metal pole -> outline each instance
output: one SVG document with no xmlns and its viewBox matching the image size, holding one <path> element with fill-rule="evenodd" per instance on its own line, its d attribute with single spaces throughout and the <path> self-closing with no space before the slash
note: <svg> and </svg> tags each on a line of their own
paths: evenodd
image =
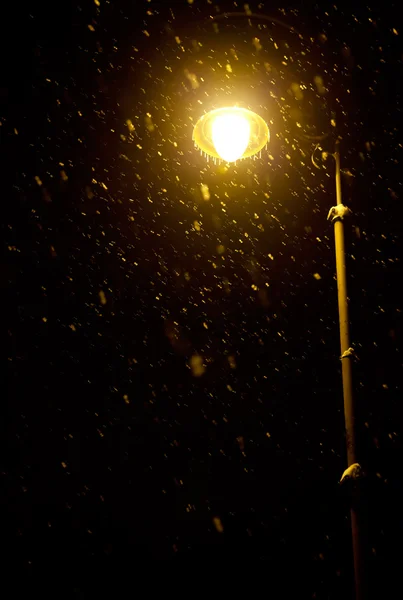
<svg viewBox="0 0 403 600">
<path fill-rule="evenodd" d="M 342 218 L 335 218 L 334 223 L 336 265 L 340 337 L 341 357 L 344 353 L 349 354 L 350 344 L 348 307 L 346 276 L 345 247 L 344 236 L 344 226 Z M 355 411 L 352 380 L 352 358 L 348 356 L 341 360 L 345 424 L 348 467 L 358 462 L 357 455 L 355 429 Z M 364 600 L 366 593 L 364 589 L 364 561 L 362 533 L 359 510 L 360 506 L 359 490 L 354 486 L 351 514 L 352 546 L 353 553 L 355 588 L 355 600 Z M 341 178 L 339 144 L 337 139 L 334 156 L 336 165 L 336 191 L 337 205 L 342 205 Z"/>
</svg>

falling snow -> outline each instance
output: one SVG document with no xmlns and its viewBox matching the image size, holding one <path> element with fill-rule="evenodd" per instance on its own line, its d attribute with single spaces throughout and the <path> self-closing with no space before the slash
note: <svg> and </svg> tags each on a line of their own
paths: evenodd
<svg viewBox="0 0 403 600">
<path fill-rule="evenodd" d="M 21 56 L 1 91 L 7 105 L 0 113 L 0 132 L 7 151 L 5 176 L 13 188 L 4 198 L 5 286 L 10 291 L 7 315 L 8 347 L 7 453 L 1 472 L 11 508 L 6 531 L 18 570 L 52 558 L 55 543 L 67 561 L 119 561 L 123 555 L 160 559 L 215 556 L 301 562 L 307 574 L 307 597 L 346 598 L 350 584 L 348 498 L 338 483 L 346 467 L 333 226 L 325 217 L 336 202 L 332 154 L 336 137 L 340 135 L 343 203 L 351 210 L 345 222 L 351 336 L 358 359 L 354 363 L 354 385 L 360 412 L 360 436 L 372 495 L 368 510 L 384 511 L 369 518 L 373 572 L 378 573 L 403 524 L 390 518 L 403 493 L 392 458 L 401 447 L 401 408 L 400 296 L 395 289 L 400 276 L 403 138 L 401 125 L 403 62 L 399 21 L 379 8 L 316 4 L 312 9 L 277 9 L 266 4 L 198 1 L 121 3 L 96 0 L 88 5 L 72 3 L 50 28 L 35 2 L 27 14 L 23 46 L 10 45 L 7 52 Z M 236 104 L 257 112 L 270 126 L 270 143 L 258 156 L 229 164 L 209 159 L 193 146 L 192 129 L 200 117 L 212 109 Z M 243 13 L 234 19 L 220 17 L 224 11 Z"/>
</svg>

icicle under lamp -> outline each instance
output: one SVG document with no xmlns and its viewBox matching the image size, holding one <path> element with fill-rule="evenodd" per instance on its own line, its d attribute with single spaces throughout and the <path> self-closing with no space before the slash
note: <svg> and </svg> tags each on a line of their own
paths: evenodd
<svg viewBox="0 0 403 600">
<path fill-rule="evenodd" d="M 270 137 L 269 129 L 263 118 L 250 110 L 238 107 L 226 107 L 211 111 L 200 118 L 195 125 L 193 132 L 193 140 L 196 147 L 200 149 L 201 153 L 209 157 L 230 163 L 259 154 L 269 141 Z"/>
</svg>

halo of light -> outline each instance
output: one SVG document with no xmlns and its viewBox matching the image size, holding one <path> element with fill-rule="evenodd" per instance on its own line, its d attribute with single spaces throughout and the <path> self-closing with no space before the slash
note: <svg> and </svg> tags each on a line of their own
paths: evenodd
<svg viewBox="0 0 403 600">
<path fill-rule="evenodd" d="M 209 112 L 202 116 L 197 122 L 194 128 L 192 137 L 196 147 L 210 157 L 228 162 L 234 162 L 239 159 L 243 159 L 258 154 L 269 141 L 270 137 L 269 129 L 263 118 L 248 109 L 237 107 L 224 107 Z"/>
</svg>

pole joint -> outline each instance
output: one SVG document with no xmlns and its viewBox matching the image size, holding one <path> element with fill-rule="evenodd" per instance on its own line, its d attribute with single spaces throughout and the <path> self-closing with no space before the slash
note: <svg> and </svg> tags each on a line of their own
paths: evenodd
<svg viewBox="0 0 403 600">
<path fill-rule="evenodd" d="M 356 462 L 351 465 L 344 471 L 339 483 L 341 484 L 347 481 L 353 481 L 364 478 L 364 473 L 362 468 L 360 464 Z"/>
<path fill-rule="evenodd" d="M 331 207 L 327 217 L 327 220 L 332 222 L 333 223 L 337 220 L 343 220 L 346 216 L 350 216 L 351 214 L 351 210 L 346 206 L 342 204 L 338 204 L 338 205 Z"/>
<path fill-rule="evenodd" d="M 349 347 L 348 349 L 344 351 L 342 355 L 340 356 L 340 360 L 342 360 L 348 358 L 359 360 L 354 349 L 355 348 Z"/>
</svg>

